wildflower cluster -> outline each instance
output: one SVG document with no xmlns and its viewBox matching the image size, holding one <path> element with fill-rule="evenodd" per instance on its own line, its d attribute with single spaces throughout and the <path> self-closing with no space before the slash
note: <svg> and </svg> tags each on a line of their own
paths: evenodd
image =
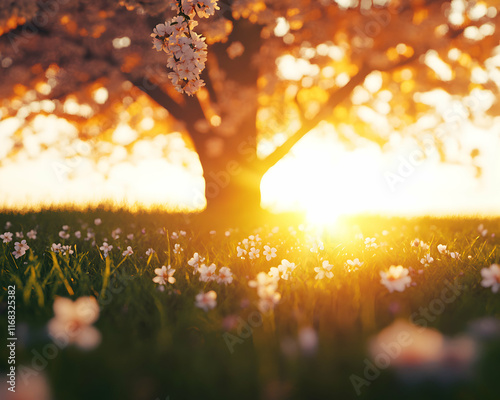
<svg viewBox="0 0 500 400">
<path fill-rule="evenodd" d="M 251 260 L 254 260 L 260 257 L 260 253 L 261 239 L 258 233 L 257 235 L 251 235 L 240 242 L 238 242 L 237 251 L 237 257 L 244 259 L 247 257 Z M 276 249 L 272 249 L 266 244 L 263 254 L 266 258 L 268 260 L 276 256 Z"/>
</svg>

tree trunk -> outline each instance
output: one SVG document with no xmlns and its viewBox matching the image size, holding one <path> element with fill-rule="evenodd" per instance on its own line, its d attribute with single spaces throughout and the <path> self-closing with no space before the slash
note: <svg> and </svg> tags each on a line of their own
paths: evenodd
<svg viewBox="0 0 500 400">
<path fill-rule="evenodd" d="M 234 21 L 234 28 L 228 43 L 221 43 L 213 45 L 210 50 L 212 56 L 217 58 L 217 64 L 225 75 L 226 82 L 234 82 L 242 89 L 241 93 L 245 93 L 243 105 L 241 96 L 237 102 L 241 106 L 233 106 L 229 112 L 238 114 L 237 122 L 228 133 L 215 130 L 214 134 L 210 135 L 197 132 L 190 132 L 204 172 L 207 207 L 205 213 L 211 218 L 220 218 L 236 220 L 249 220 L 265 214 L 260 206 L 260 183 L 265 171 L 260 169 L 257 157 L 257 130 L 256 123 L 258 103 L 257 96 L 257 80 L 259 75 L 258 66 L 253 59 L 254 55 L 259 51 L 261 44 L 260 34 L 262 27 L 244 20 Z M 245 48 L 244 54 L 234 59 L 228 58 L 227 47 L 234 41 L 241 41 Z M 230 115 L 221 115 L 222 119 L 227 118 L 232 119 Z M 190 125 L 191 130 L 196 127 L 195 123 Z M 229 95 L 223 92 L 219 96 Z"/>
<path fill-rule="evenodd" d="M 260 169 L 256 151 L 256 138 L 255 113 L 251 113 L 239 129 L 239 133 L 229 137 L 216 137 L 219 148 L 217 156 L 211 152 L 209 142 L 196 146 L 202 167 L 205 181 L 205 193 L 207 204 L 205 212 L 210 218 L 228 218 L 240 221 L 249 217 L 263 214 L 260 204 L 261 199 L 260 190 L 260 184 L 265 171 Z"/>
<path fill-rule="evenodd" d="M 228 218 L 240 220 L 248 217 L 255 216 L 262 214 L 262 210 L 260 206 L 261 197 L 260 190 L 260 184 L 262 176 L 258 171 L 252 170 L 250 166 L 230 157 L 225 165 L 218 168 L 206 163 L 202 164 L 204 169 L 205 187 L 205 194 L 207 202 L 207 208 L 205 212 L 211 216 Z"/>
</svg>

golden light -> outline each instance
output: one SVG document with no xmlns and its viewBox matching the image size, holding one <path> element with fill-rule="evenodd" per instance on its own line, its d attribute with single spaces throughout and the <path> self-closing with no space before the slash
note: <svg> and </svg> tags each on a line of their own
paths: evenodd
<svg viewBox="0 0 500 400">
<path fill-rule="evenodd" d="M 282 37 L 286 35 L 289 31 L 290 27 L 286 19 L 282 17 L 278 17 L 276 21 L 276 25 L 274 29 L 274 35 L 278 37 Z"/>
<path fill-rule="evenodd" d="M 302 141 L 295 147 L 292 155 L 282 160 L 264 176 L 261 187 L 263 206 L 278 211 L 300 210 L 304 212 L 309 223 L 317 225 L 334 225 L 339 216 L 365 212 L 381 207 L 381 190 L 377 189 L 376 172 L 381 166 L 376 154 L 371 149 L 346 152 L 335 138 L 335 134 L 331 125 L 324 124 L 322 128 L 323 132 L 312 132 L 311 136 Z M 378 192 L 373 196 L 367 196 L 367 190 L 374 190 Z"/>
</svg>

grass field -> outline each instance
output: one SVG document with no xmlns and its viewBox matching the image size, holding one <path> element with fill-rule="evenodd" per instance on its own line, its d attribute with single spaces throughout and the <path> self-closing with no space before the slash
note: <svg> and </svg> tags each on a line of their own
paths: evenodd
<svg viewBox="0 0 500 400">
<path fill-rule="evenodd" d="M 155 213 L 135 213 L 91 210 L 87 212 L 51 211 L 22 214 L 0 214 L 0 256 L 2 292 L 0 298 L 2 336 L 8 337 L 9 288 L 15 292 L 15 320 L 16 399 L 129 399 L 133 400 L 230 399 L 498 399 L 500 371 L 500 293 L 493 290 L 500 279 L 489 266 L 500 262 L 500 219 L 435 219 L 364 218 L 340 220 L 335 226 L 321 229 L 274 221 L 259 227 L 221 227 L 196 218 Z M 2 347 L 0 364 L 2 399 L 9 386 L 4 374 L 9 371 L 11 348 Z M 161 277 L 161 266 L 170 266 L 175 272 Z M 493 271 L 489 282 L 482 281 L 489 270 Z M 62 298 L 83 299 L 73 304 Z M 195 253 L 206 260 L 196 263 Z M 404 267 L 389 271 L 391 265 Z"/>
</svg>

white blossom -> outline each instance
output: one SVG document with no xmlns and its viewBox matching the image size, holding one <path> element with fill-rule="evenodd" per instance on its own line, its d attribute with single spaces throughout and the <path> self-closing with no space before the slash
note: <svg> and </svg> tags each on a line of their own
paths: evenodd
<svg viewBox="0 0 500 400">
<path fill-rule="evenodd" d="M 391 293 L 394 291 L 402 292 L 409 286 L 411 282 L 411 278 L 409 275 L 409 270 L 401 265 L 397 266 L 391 265 L 388 271 L 380 271 L 381 281 L 380 281 Z"/>
<path fill-rule="evenodd" d="M 157 276 L 153 277 L 153 282 L 157 283 L 161 285 L 165 285 L 168 283 L 167 282 L 172 284 L 176 282 L 176 280 L 173 276 L 175 272 L 175 269 L 172 269 L 170 265 L 167 266 L 163 266 L 160 268 L 156 268 L 154 271 Z"/>
<path fill-rule="evenodd" d="M 206 293 L 200 292 L 197 296 L 196 294 L 195 303 L 196 307 L 203 309 L 205 312 L 216 307 L 217 303 L 216 298 L 217 300 L 217 295 L 215 291 L 212 290 Z"/>
</svg>

